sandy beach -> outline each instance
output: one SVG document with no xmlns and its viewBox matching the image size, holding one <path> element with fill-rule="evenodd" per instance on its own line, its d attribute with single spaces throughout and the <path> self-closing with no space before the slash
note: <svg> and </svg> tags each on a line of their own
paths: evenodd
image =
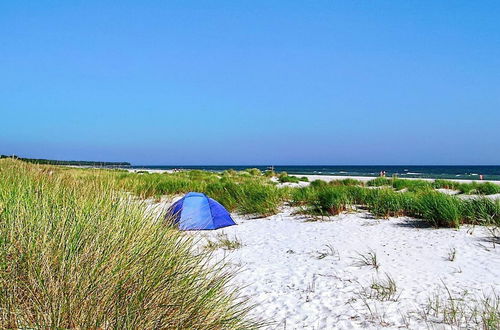
<svg viewBox="0 0 500 330">
<path fill-rule="evenodd" d="M 374 328 L 394 329 L 408 327 L 412 329 L 439 328 L 449 328 L 440 323 L 442 316 L 432 314 L 429 308 L 429 299 L 439 298 L 447 300 L 447 289 L 459 298 L 467 291 L 466 299 L 475 299 L 500 289 L 500 249 L 490 241 L 491 233 L 485 228 L 464 226 L 459 230 L 430 228 L 424 222 L 406 218 L 375 219 L 368 213 L 352 213 L 326 218 L 321 221 L 309 221 L 309 218 L 293 214 L 292 208 L 286 208 L 278 214 L 267 218 L 250 219 L 234 215 L 237 226 L 228 227 L 218 231 L 202 233 L 209 239 L 215 239 L 222 234 L 241 242 L 241 248 L 229 251 L 221 249 L 215 252 L 218 257 L 226 260 L 238 270 L 233 285 L 243 288 L 243 294 L 257 307 L 251 312 L 254 317 L 262 317 L 273 322 L 268 329 L 335 329 Z M 370 287 L 375 283 L 387 281 L 388 276 L 393 279 L 397 289 L 393 296 L 384 301 Z M 377 270 L 373 266 L 361 265 L 360 258 L 374 252 L 380 265 Z"/>
<path fill-rule="evenodd" d="M 498 233 L 487 227 L 463 225 L 460 229 L 434 228 L 424 221 L 405 217 L 381 219 L 361 210 L 348 212 L 335 216 L 316 218 L 299 214 L 300 209 L 284 206 L 277 215 L 258 218 L 231 214 L 237 225 L 213 231 L 193 232 L 189 234 L 202 238 L 200 249 L 204 249 L 206 241 L 231 240 L 241 243 L 241 247 L 234 249 L 219 248 L 214 251 L 215 260 L 225 260 L 237 274 L 231 285 L 242 289 L 243 297 L 255 306 L 250 315 L 271 322 L 267 329 L 397 329 L 401 328 L 420 329 L 450 329 L 457 328 L 443 323 L 445 315 L 435 309 L 437 304 L 450 304 L 449 296 L 453 297 L 453 303 L 464 301 L 463 310 L 480 305 L 477 301 L 500 293 L 500 254 Z M 373 288 L 387 286 L 390 280 L 394 282 L 394 292 L 387 296 Z M 310 180 L 319 179 L 333 180 L 339 177 L 309 176 Z M 365 264 L 370 255 L 376 257 L 377 265 Z M 462 324 L 469 328 L 475 328 L 472 320 Z M 157 204 L 165 209 L 170 202 Z"/>
</svg>

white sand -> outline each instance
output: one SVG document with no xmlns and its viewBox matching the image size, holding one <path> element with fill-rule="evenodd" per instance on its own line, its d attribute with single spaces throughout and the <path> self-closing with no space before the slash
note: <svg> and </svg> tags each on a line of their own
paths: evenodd
<svg viewBox="0 0 500 330">
<path fill-rule="evenodd" d="M 224 232 L 231 238 L 237 237 L 243 245 L 240 249 L 230 251 L 219 250 L 214 254 L 241 268 L 233 283 L 242 289 L 242 293 L 257 305 L 251 315 L 274 321 L 270 329 L 336 329 L 363 328 L 395 328 L 408 326 L 412 328 L 443 328 L 443 325 L 427 324 L 418 314 L 432 295 L 445 284 L 454 294 L 469 290 L 471 295 L 481 295 L 495 290 L 500 291 L 500 247 L 494 248 L 492 243 L 484 241 L 490 236 L 486 229 L 481 227 L 472 228 L 464 226 L 461 230 L 421 228 L 422 222 L 404 218 L 381 220 L 372 219 L 370 215 L 361 213 L 340 215 L 321 222 L 306 222 L 304 217 L 291 214 L 291 208 L 286 208 L 281 214 L 261 219 L 247 219 L 238 216 L 234 217 L 238 225 L 214 231 L 195 232 L 195 235 L 204 235 L 214 240 L 219 233 Z M 384 278 L 387 272 L 396 282 L 399 298 L 395 301 L 382 302 L 376 299 L 364 298 L 363 287 L 368 288 L 373 279 Z M 371 249 L 375 251 L 380 264 L 378 271 L 369 266 L 355 266 L 357 253 L 365 254 Z M 320 259 L 322 252 L 330 251 L 327 245 L 338 251 L 338 256 L 328 255 Z M 452 248 L 456 249 L 456 261 L 448 261 L 448 256 Z M 446 298 L 444 290 L 441 295 Z"/>
</svg>

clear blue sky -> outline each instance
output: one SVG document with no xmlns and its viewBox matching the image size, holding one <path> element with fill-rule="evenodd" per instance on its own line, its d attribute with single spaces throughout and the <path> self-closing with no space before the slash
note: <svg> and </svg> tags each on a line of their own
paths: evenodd
<svg viewBox="0 0 500 330">
<path fill-rule="evenodd" d="M 0 9 L 0 153 L 56 159 L 127 161 L 140 164 L 500 164 L 500 1 L 117 1 L 41 1 L 1 1 Z"/>
</svg>

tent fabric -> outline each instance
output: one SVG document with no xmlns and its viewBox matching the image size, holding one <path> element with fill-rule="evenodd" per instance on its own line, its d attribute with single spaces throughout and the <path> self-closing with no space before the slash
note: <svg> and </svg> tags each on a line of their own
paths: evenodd
<svg viewBox="0 0 500 330">
<path fill-rule="evenodd" d="M 170 207 L 166 217 L 173 217 L 180 230 L 211 230 L 233 225 L 235 224 L 229 213 L 221 204 L 202 193 L 190 192 Z"/>
</svg>

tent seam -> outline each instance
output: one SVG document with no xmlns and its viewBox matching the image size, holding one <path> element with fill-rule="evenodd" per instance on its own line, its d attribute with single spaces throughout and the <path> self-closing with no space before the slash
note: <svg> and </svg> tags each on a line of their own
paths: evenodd
<svg viewBox="0 0 500 330">
<path fill-rule="evenodd" d="M 214 217 L 212 211 L 212 206 L 211 206 L 209 197 L 205 195 L 205 196 L 207 200 L 208 206 L 209 206 L 210 216 L 212 220 L 212 224 L 214 227 L 215 229 Z"/>
</svg>

